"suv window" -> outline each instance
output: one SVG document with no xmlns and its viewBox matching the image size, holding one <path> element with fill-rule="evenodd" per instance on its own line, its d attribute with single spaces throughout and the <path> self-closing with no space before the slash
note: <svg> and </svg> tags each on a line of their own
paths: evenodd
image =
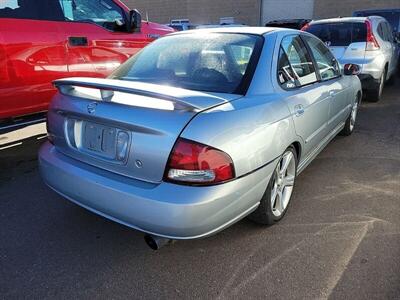
<svg viewBox="0 0 400 300">
<path fill-rule="evenodd" d="M 96 24 L 112 31 L 122 31 L 126 30 L 125 21 L 123 14 L 122 9 L 110 0 L 58 0 L 62 8 L 62 10 L 65 20 L 76 22 L 87 22 Z"/>
<path fill-rule="evenodd" d="M 386 26 L 387 37 L 387 41 L 392 42 L 394 41 L 393 31 L 389 23 L 385 22 L 384 23 L 385 28 Z"/>
<path fill-rule="evenodd" d="M 278 75 L 278 80 L 283 88 L 291 88 L 303 86 L 317 81 L 316 71 L 309 53 L 300 36 L 295 35 L 284 37 L 281 43 L 281 48 L 279 56 Z"/>
<path fill-rule="evenodd" d="M 315 38 L 310 36 L 303 36 L 310 48 L 316 63 L 320 74 L 321 80 L 325 81 L 340 76 L 340 69 L 337 61 L 333 55 L 330 51 L 322 42 Z"/>
<path fill-rule="evenodd" d="M 382 21 L 381 24 L 380 22 L 377 28 L 377 32 L 380 38 L 385 41 L 387 40 L 386 31 L 387 30 L 385 30 L 383 25 L 384 25 Z"/>
<path fill-rule="evenodd" d="M 332 23 L 311 24 L 305 31 L 312 33 L 326 43 L 327 46 L 347 46 L 353 43 L 360 42 L 366 42 L 367 32 L 366 24 L 358 22 L 336 22 Z"/>
<path fill-rule="evenodd" d="M 28 0 L 5 0 L 0 2 L 0 18 L 30 19 L 35 20 L 63 21 L 65 20 L 59 1 L 49 0 L 34 0 L 36 1 Z"/>
</svg>

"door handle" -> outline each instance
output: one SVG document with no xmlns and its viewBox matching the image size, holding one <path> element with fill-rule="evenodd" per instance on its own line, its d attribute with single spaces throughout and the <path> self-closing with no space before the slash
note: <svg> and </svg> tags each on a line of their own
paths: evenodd
<svg viewBox="0 0 400 300">
<path fill-rule="evenodd" d="M 329 93 L 330 97 L 334 97 L 336 95 L 335 91 L 330 91 Z"/>
<path fill-rule="evenodd" d="M 297 105 L 294 107 L 295 111 L 295 116 L 298 117 L 299 117 L 304 114 L 305 111 L 303 105 L 299 104 L 300 105 Z"/>
<path fill-rule="evenodd" d="M 72 46 L 88 46 L 88 41 L 87 37 L 69 37 L 68 40 L 69 45 Z"/>
</svg>

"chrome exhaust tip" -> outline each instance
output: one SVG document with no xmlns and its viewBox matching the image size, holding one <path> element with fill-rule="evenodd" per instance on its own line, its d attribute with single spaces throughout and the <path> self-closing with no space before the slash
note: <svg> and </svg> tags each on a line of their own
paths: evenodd
<svg viewBox="0 0 400 300">
<path fill-rule="evenodd" d="M 173 241 L 173 240 L 166 238 L 158 236 L 148 234 L 144 236 L 144 239 L 146 243 L 151 249 L 156 251 L 157 250 L 161 249 L 164 246 L 172 243 Z"/>
</svg>

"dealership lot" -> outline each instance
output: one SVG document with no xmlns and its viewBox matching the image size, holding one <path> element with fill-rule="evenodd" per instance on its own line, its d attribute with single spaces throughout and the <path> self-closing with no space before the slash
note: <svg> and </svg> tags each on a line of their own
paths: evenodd
<svg viewBox="0 0 400 300">
<path fill-rule="evenodd" d="M 285 299 L 297 298 L 368 299 L 395 299 L 400 292 L 400 80 L 394 85 L 385 89 L 382 102 L 364 103 L 360 111 L 356 130 L 351 137 L 337 137 L 299 177 L 291 206 L 284 220 L 276 226 L 265 228 L 244 220 L 213 237 L 202 240 L 177 242 L 157 252 L 150 250 L 143 241 L 143 234 L 97 216 L 65 200 L 50 190 L 42 183 L 37 167 L 36 153 L 43 140 L 44 124 L 0 136 L 0 295 L 5 298 L 73 298 L 77 297 L 118 298 L 255 298 L 271 297 Z"/>
</svg>

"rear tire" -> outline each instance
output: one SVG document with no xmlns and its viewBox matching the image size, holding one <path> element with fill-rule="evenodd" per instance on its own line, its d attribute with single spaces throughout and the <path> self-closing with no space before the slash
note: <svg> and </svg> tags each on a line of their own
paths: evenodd
<svg viewBox="0 0 400 300">
<path fill-rule="evenodd" d="M 395 76 L 394 72 L 388 80 L 387 79 L 386 85 L 390 86 L 394 84 L 395 82 Z"/>
<path fill-rule="evenodd" d="M 385 84 L 386 74 L 386 70 L 382 73 L 379 83 L 375 89 L 366 91 L 366 99 L 370 102 L 377 102 L 381 100 L 383 89 Z"/>
<path fill-rule="evenodd" d="M 356 122 L 357 115 L 361 100 L 361 97 L 358 95 L 352 107 L 350 114 L 345 123 L 345 125 L 343 129 L 339 134 L 343 136 L 349 136 L 353 133 Z"/>
<path fill-rule="evenodd" d="M 284 216 L 289 206 L 296 179 L 298 159 L 296 151 L 294 147 L 290 145 L 285 151 L 280 159 L 269 182 L 265 192 L 256 211 L 255 211 L 247 217 L 254 222 L 264 225 L 272 225 L 281 220 Z"/>
</svg>

